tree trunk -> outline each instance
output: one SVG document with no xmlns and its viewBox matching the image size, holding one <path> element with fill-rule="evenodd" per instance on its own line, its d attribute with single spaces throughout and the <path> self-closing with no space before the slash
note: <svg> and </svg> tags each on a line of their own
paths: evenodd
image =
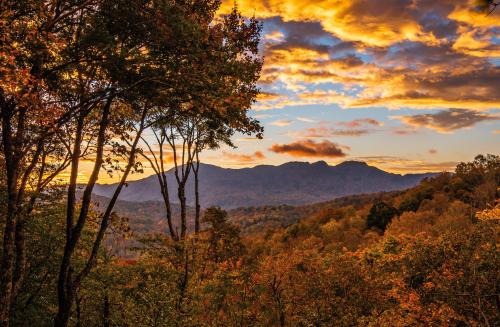
<svg viewBox="0 0 500 327">
<path fill-rule="evenodd" d="M 8 211 L 6 219 L 3 242 L 2 264 L 1 271 L 1 289 L 2 293 L 0 299 L 0 322 L 2 327 L 6 327 L 9 326 L 9 317 L 11 305 L 13 269 L 14 257 L 14 246 L 15 224 L 16 226 L 15 217 L 11 204 L 12 200 L 9 196 L 8 203 Z"/>
<path fill-rule="evenodd" d="M 76 296 L 76 327 L 82 327 L 81 322 L 81 297 Z"/>
<path fill-rule="evenodd" d="M 76 194 L 79 160 L 81 152 L 81 145 L 83 138 L 83 130 L 85 115 L 83 111 L 78 118 L 73 149 L 71 164 L 71 171 L 67 194 L 66 223 L 66 241 L 57 284 L 58 298 L 58 312 L 53 326 L 59 327 L 63 327 L 67 326 L 74 294 L 71 275 L 71 263 L 73 236 L 73 226 L 76 203 Z"/>
<path fill-rule="evenodd" d="M 107 291 L 106 292 L 104 296 L 103 307 L 103 327 L 110 327 L 110 308 L 109 297 Z"/>
<path fill-rule="evenodd" d="M 11 303 L 14 303 L 25 276 L 26 260 L 25 228 L 26 218 L 26 213 L 23 212 L 23 215 L 18 215 L 15 234 L 15 242 L 16 260 L 13 277 L 12 284 L 12 288 Z"/>
<path fill-rule="evenodd" d="M 24 172 L 17 190 L 16 216 L 15 237 L 14 244 L 15 242 L 15 265 L 13 269 L 11 300 L 11 306 L 14 304 L 19 290 L 24 280 L 26 267 L 26 253 L 25 230 L 26 221 L 31 213 L 33 207 L 36 200 L 36 196 L 33 197 L 33 201 L 29 200 L 25 207 L 23 206 L 25 195 L 25 191 L 28 180 L 37 164 L 44 145 L 43 141 L 39 141 L 36 150 L 30 163 Z M 39 174 L 39 178 L 43 177 Z"/>
<path fill-rule="evenodd" d="M 157 173 L 160 186 L 162 195 L 164 202 L 166 210 L 166 217 L 170 235 L 171 235 L 172 239 L 176 241 L 178 240 L 178 236 L 174 228 L 172 221 L 172 213 L 171 206 L 169 198 L 168 184 L 166 175 L 164 171 L 160 171 L 162 172 Z"/>
<path fill-rule="evenodd" d="M 195 234 L 199 234 L 200 230 L 200 217 L 201 209 L 199 195 L 199 162 L 198 155 L 196 155 L 196 169 L 193 169 L 194 176 L 195 192 Z"/>
<path fill-rule="evenodd" d="M 181 240 L 184 240 L 186 235 L 187 230 L 186 219 L 187 214 L 186 210 L 187 210 L 186 206 L 185 187 L 185 182 L 181 182 L 178 186 L 178 196 L 180 203 L 181 210 L 180 214 L 181 218 L 181 234 L 180 236 Z"/>
<path fill-rule="evenodd" d="M 103 153 L 105 141 L 105 131 L 107 126 L 109 111 L 112 99 L 110 99 L 104 109 L 98 136 L 96 156 L 96 162 L 82 199 L 82 206 L 77 224 L 74 229 L 70 230 L 69 238 L 67 238 L 65 250 L 58 283 L 59 310 L 54 322 L 54 327 L 66 327 L 68 324 L 72 304 L 76 290 L 95 264 L 99 249 L 106 232 L 114 206 L 134 164 L 137 146 L 144 128 L 144 122 L 147 112 L 147 108 L 144 109 L 141 119 L 141 125 L 131 148 L 126 167 L 118 185 L 102 217 L 101 224 L 95 240 L 92 246 L 91 253 L 83 269 L 72 279 L 71 258 L 83 229 L 91 198 L 92 189 L 97 181 L 98 175 L 103 159 Z M 66 272 L 62 269 L 67 268 L 66 278 L 62 275 Z M 67 256 L 69 262 L 65 262 Z M 62 267 L 65 263 L 68 267 Z M 68 254 L 65 253 L 68 248 Z"/>
<path fill-rule="evenodd" d="M 11 305 L 14 256 L 17 202 L 18 165 L 15 156 L 15 148 L 12 136 L 12 127 L 11 122 L 13 109 L 9 106 L 2 106 L 2 137 L 5 165 L 7 184 L 7 211 L 5 219 L 5 223 L 2 253 L 2 262 L 0 274 L 0 289 L 1 293 L 0 298 L 0 323 L 2 327 L 9 327 L 9 320 Z"/>
</svg>

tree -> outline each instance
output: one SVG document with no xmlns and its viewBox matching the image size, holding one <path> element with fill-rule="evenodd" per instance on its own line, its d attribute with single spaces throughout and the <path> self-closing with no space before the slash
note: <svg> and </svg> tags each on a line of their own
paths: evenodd
<svg viewBox="0 0 500 327">
<path fill-rule="evenodd" d="M 366 225 L 368 229 L 374 227 L 380 229 L 381 231 L 385 231 L 386 227 L 397 214 L 397 209 L 391 206 L 384 202 L 376 202 L 371 208 L 367 218 Z"/>
<path fill-rule="evenodd" d="M 207 240 L 209 245 L 208 250 L 210 260 L 218 263 L 232 259 L 238 258 L 243 252 L 244 247 L 240 239 L 240 231 L 238 227 L 229 222 L 227 212 L 218 207 L 211 207 L 206 209 L 203 220 L 209 226 L 207 230 L 208 235 Z"/>
<path fill-rule="evenodd" d="M 0 53 L 0 112 L 2 135 L 1 141 L 2 154 L 6 175 L 7 210 L 3 236 L 0 303 L 0 321 L 3 326 L 9 325 L 9 314 L 11 303 L 21 283 L 25 269 L 25 240 L 23 235 L 27 217 L 34 200 L 58 173 L 66 167 L 67 161 L 62 161 L 59 167 L 54 167 L 54 173 L 47 173 L 48 161 L 56 130 L 66 124 L 83 108 L 92 104 L 95 98 L 86 98 L 76 102 L 63 104 L 56 95 L 57 77 L 60 71 L 73 63 L 82 61 L 82 52 L 71 50 L 75 33 L 86 22 L 83 18 L 91 14 L 93 1 L 84 0 L 65 3 L 55 1 L 44 2 L 38 1 L 3 1 L 0 6 L 0 31 L 2 38 Z M 28 181 L 34 179 L 39 181 L 30 199 L 26 202 Z M 73 57 L 59 56 L 64 51 L 73 52 Z"/>
<path fill-rule="evenodd" d="M 157 175 L 167 210 L 167 219 L 171 235 L 175 239 L 184 239 L 187 233 L 186 216 L 186 184 L 192 171 L 195 179 L 195 233 L 199 232 L 200 208 L 198 184 L 200 152 L 206 148 L 216 148 L 223 144 L 232 146 L 231 137 L 237 132 L 261 137 L 263 129 L 257 121 L 248 116 L 248 111 L 256 98 L 258 91 L 256 84 L 259 77 L 262 61 L 258 56 L 258 47 L 261 25 L 252 18 L 247 24 L 235 8 L 231 14 L 224 18 L 222 22 L 209 26 L 199 44 L 193 43 L 193 50 L 181 58 L 185 63 L 177 80 L 177 90 L 169 100 L 165 99 L 159 104 L 155 113 L 158 117 L 156 124 L 152 126 L 155 145 L 143 137 L 147 150 L 142 152 Z M 180 236 L 173 229 L 174 224 L 171 220 L 168 186 L 165 168 L 165 152 L 164 145 L 169 145 L 174 168 L 174 174 L 177 185 L 177 196 L 181 205 L 180 222 Z M 159 155 L 155 154 L 154 148 L 159 148 Z"/>
<path fill-rule="evenodd" d="M 76 291 L 95 265 L 98 252 L 106 233 L 116 201 L 127 180 L 129 174 L 135 169 L 140 168 L 136 160 L 138 153 L 138 144 L 144 131 L 154 123 L 154 117 L 149 114 L 159 93 L 173 85 L 172 67 L 172 55 L 184 48 L 189 38 L 201 23 L 191 10 L 194 10 L 189 3 L 185 5 L 161 1 L 157 2 L 128 1 L 122 5 L 112 1 L 104 1 L 97 11 L 88 30 L 81 31 L 80 38 L 84 44 L 89 43 L 90 48 L 87 52 L 100 55 L 101 60 L 96 62 L 95 67 L 87 65 L 75 67 L 75 73 L 69 74 L 71 82 L 80 87 L 70 87 L 64 89 L 66 97 L 79 99 L 87 93 L 104 86 L 105 98 L 76 117 L 74 133 L 72 139 L 72 158 L 68 188 L 66 224 L 66 241 L 58 281 L 59 310 L 55 320 L 55 326 L 67 326 Z M 122 175 L 119 183 L 101 217 L 97 234 L 86 262 L 80 270 L 76 272 L 72 259 L 81 237 L 82 231 L 87 221 L 93 190 L 102 168 L 106 168 L 110 173 L 114 169 L 121 170 Z M 79 210 L 76 214 L 76 191 L 79 168 L 79 156 L 90 144 L 93 149 L 94 162 L 91 174 L 85 186 L 79 206 Z M 113 164 L 115 156 L 124 156 L 126 165 Z M 107 146 L 112 148 L 109 157 L 105 160 Z M 180 38 L 173 38 L 171 33 L 177 33 Z M 202 6 L 195 10 L 202 10 L 207 8 Z M 87 125 L 95 126 L 93 131 Z M 85 77 L 83 85 L 81 75 Z M 81 70 L 88 73 L 82 75 Z M 83 143 L 88 139 L 87 146 Z"/>
</svg>

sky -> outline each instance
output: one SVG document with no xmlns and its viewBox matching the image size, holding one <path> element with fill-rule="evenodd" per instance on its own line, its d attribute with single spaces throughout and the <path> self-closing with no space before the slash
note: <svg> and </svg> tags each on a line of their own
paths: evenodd
<svg viewBox="0 0 500 327">
<path fill-rule="evenodd" d="M 265 129 L 263 141 L 238 135 L 234 138 L 237 149 L 222 148 L 216 152 L 208 151 L 203 154 L 202 161 L 225 167 L 239 168 L 265 164 L 277 165 L 289 161 L 325 161 L 333 165 L 348 160 L 360 160 L 390 172 L 404 173 L 452 170 L 459 161 L 471 161 L 479 153 L 500 154 L 500 9 L 490 15 L 474 10 L 474 1 L 442 0 L 239 0 L 237 4 L 244 17 L 254 16 L 263 23 L 261 53 L 265 59 L 259 86 L 262 91 L 250 114 L 260 120 Z M 229 12 L 235 1 L 222 1 L 221 14 Z M 144 174 L 149 176 L 153 172 L 146 168 Z M 136 174 L 133 179 L 144 177 Z"/>
</svg>

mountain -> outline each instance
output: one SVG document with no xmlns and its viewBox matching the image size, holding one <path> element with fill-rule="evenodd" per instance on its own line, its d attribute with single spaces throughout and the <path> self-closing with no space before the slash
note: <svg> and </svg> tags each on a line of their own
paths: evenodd
<svg viewBox="0 0 500 327">
<path fill-rule="evenodd" d="M 228 209 L 242 207 L 285 204 L 290 205 L 301 205 L 330 200 L 339 197 L 356 194 L 398 190 L 409 188 L 417 184 L 424 178 L 433 176 L 433 173 L 403 175 L 386 172 L 363 162 L 353 161 L 347 161 L 335 166 L 330 166 L 323 161 L 313 163 L 299 162 L 289 162 L 278 166 L 262 165 L 251 168 L 229 169 L 201 163 L 200 170 L 200 190 L 202 207 L 217 205 Z M 129 182 L 127 187 L 122 190 L 119 199 L 123 201 L 134 202 L 161 201 L 161 196 L 156 175 L 153 175 L 140 180 Z M 95 186 L 94 193 L 99 196 L 110 197 L 117 184 L 106 184 Z M 168 176 L 171 201 L 176 202 L 175 178 L 171 169 Z M 187 186 L 187 199 L 188 205 L 193 205 L 194 200 L 193 189 L 193 180 L 189 179 Z"/>
</svg>

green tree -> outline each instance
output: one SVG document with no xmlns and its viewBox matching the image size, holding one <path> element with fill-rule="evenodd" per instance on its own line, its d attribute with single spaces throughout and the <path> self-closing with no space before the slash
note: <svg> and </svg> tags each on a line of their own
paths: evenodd
<svg viewBox="0 0 500 327">
<path fill-rule="evenodd" d="M 376 202 L 371 208 L 367 217 L 366 225 L 368 229 L 374 227 L 382 231 L 384 231 L 393 218 L 398 215 L 397 209 L 391 206 L 384 202 Z"/>
<path fill-rule="evenodd" d="M 238 227 L 228 221 L 228 217 L 227 212 L 217 207 L 210 207 L 204 212 L 203 222 L 209 226 L 207 229 L 208 255 L 209 259 L 217 263 L 238 258 L 243 252 L 244 248 L 240 236 L 240 231 Z"/>
</svg>

